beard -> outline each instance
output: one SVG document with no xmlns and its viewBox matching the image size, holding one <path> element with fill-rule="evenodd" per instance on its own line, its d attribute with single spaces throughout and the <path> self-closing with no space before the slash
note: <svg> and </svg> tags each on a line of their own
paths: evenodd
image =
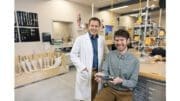
<svg viewBox="0 0 180 101">
<path fill-rule="evenodd" d="M 116 46 L 117 50 L 122 51 L 126 50 L 127 46 L 127 45 L 122 44 L 124 45 L 120 44 L 122 45 L 118 44 L 116 44 Z"/>
</svg>

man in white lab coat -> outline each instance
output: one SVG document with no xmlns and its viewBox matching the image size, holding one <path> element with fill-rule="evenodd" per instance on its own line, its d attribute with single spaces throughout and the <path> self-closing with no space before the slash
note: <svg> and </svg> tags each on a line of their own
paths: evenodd
<svg viewBox="0 0 180 101">
<path fill-rule="evenodd" d="M 94 79 L 94 75 L 98 70 L 101 65 L 104 55 L 106 47 L 104 37 L 99 35 L 98 34 L 99 31 L 101 26 L 101 23 L 99 19 L 95 17 L 93 17 L 89 19 L 88 30 L 88 32 L 83 35 L 80 36 L 76 39 L 71 51 L 70 56 L 71 60 L 75 66 L 77 70 L 75 86 L 75 98 L 76 100 L 89 101 L 93 100 L 96 94 L 98 88 L 97 84 Z"/>
</svg>

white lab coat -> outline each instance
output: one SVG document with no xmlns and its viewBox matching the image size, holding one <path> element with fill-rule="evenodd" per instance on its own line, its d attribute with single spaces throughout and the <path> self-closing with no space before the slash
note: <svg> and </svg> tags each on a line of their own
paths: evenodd
<svg viewBox="0 0 180 101">
<path fill-rule="evenodd" d="M 86 35 L 82 35 L 80 36 L 76 39 L 71 51 L 70 56 L 71 60 L 75 66 L 77 70 L 76 76 L 75 89 L 75 99 L 80 100 L 92 101 L 91 100 L 91 76 L 93 60 L 93 50 L 91 40 L 89 34 L 89 33 L 84 34 Z M 104 37 L 103 37 L 99 35 L 98 42 L 98 66 L 100 67 L 102 63 L 104 52 L 107 47 L 105 47 L 105 42 Z M 86 66 L 89 72 L 82 72 L 82 71 Z"/>
</svg>

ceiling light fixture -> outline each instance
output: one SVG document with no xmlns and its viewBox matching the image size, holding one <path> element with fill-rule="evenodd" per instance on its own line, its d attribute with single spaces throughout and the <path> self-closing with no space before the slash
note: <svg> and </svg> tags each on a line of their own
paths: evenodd
<svg viewBox="0 0 180 101">
<path fill-rule="evenodd" d="M 119 7 L 110 9 L 110 11 L 118 10 L 121 9 L 129 7 L 127 6 L 123 6 Z"/>
<path fill-rule="evenodd" d="M 137 11 L 141 9 L 138 8 L 134 8 L 136 9 L 132 9 L 132 11 Z"/>
</svg>

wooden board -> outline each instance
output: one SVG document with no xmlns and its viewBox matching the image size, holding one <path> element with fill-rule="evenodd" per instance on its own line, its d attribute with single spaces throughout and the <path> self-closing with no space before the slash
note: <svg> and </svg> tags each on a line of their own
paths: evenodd
<svg viewBox="0 0 180 101">
<path fill-rule="evenodd" d="M 140 71 L 139 75 L 142 76 L 157 80 L 164 81 L 166 81 L 166 77 L 165 74 L 166 76 L 165 67 L 165 63 L 161 62 L 163 63 L 157 63 L 153 64 L 149 63 L 148 65 L 148 63 L 144 64 L 146 63 L 141 63 L 140 66 Z"/>
<path fill-rule="evenodd" d="M 27 73 L 16 74 L 15 79 L 15 88 L 17 87 L 26 85 L 40 80 L 52 77 L 60 74 L 65 73 L 69 71 L 68 68 L 68 66 L 64 66 L 66 67 L 55 68 L 51 68 L 38 71 L 31 72 Z"/>
<path fill-rule="evenodd" d="M 51 57 L 51 55 L 55 54 L 53 53 L 54 54 L 48 53 L 41 53 L 43 54 L 39 54 L 35 55 L 38 57 L 39 55 L 42 57 L 40 58 L 47 56 L 48 56 L 55 59 L 57 57 L 61 56 L 61 63 L 60 65 L 56 67 L 52 66 L 48 67 L 44 66 L 46 67 L 41 68 L 26 72 L 17 72 L 18 71 L 16 69 L 19 68 L 21 67 L 15 66 L 15 67 L 16 73 L 15 71 L 15 88 L 29 84 L 35 82 L 48 78 L 64 73 L 68 72 L 69 70 L 69 68 L 67 64 L 67 58 L 64 54 L 56 53 L 58 55 Z M 17 66 L 18 62 L 18 61 L 16 61 L 15 63 Z M 18 58 L 15 59 L 19 60 Z M 26 57 L 28 57 L 27 55 Z"/>
</svg>

